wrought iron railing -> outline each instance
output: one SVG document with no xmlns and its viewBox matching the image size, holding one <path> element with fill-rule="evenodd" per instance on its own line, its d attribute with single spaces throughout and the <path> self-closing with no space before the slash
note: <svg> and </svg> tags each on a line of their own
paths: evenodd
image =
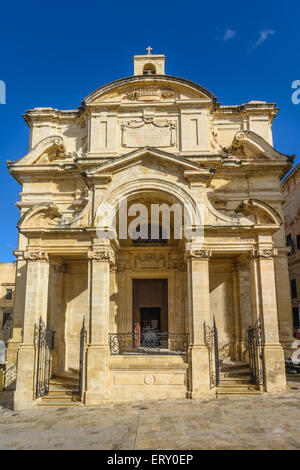
<svg viewBox="0 0 300 470">
<path fill-rule="evenodd" d="M 113 355 L 128 354 L 155 354 L 164 355 L 187 354 L 189 343 L 189 334 L 183 333 L 158 332 L 151 328 L 147 328 L 139 332 L 119 333 L 109 333 L 109 342 L 110 352 Z"/>
<path fill-rule="evenodd" d="M 51 351 L 54 347 L 54 332 L 49 328 L 47 328 L 44 322 L 40 316 L 39 324 L 35 325 L 34 332 L 34 338 L 36 354 L 35 384 L 35 399 L 49 394 L 49 384 L 51 372 Z"/>
</svg>

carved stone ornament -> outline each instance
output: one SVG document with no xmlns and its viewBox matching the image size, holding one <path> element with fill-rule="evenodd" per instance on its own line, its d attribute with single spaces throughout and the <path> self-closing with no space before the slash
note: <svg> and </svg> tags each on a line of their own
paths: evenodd
<svg viewBox="0 0 300 470">
<path fill-rule="evenodd" d="M 149 87 L 145 88 L 140 88 L 129 91 L 125 95 L 128 100 L 135 101 L 158 101 L 170 99 L 175 99 L 176 95 L 174 91 L 170 89 L 161 89 L 153 87 Z"/>
<path fill-rule="evenodd" d="M 94 251 L 88 251 L 87 255 L 89 260 L 103 261 L 107 261 L 112 264 L 115 262 L 115 259 L 110 249 L 106 248 L 102 249 L 98 249 Z"/>
<path fill-rule="evenodd" d="M 25 260 L 36 261 L 42 261 L 49 262 L 49 260 L 48 253 L 44 251 L 29 251 L 24 253 L 24 258 Z"/>
<path fill-rule="evenodd" d="M 124 122 L 121 125 L 121 130 L 122 136 L 121 145 L 124 147 L 138 148 L 147 145 L 157 147 L 168 147 L 176 145 L 176 123 L 166 120 L 157 121 L 151 116 L 149 117 L 145 117 L 141 120 L 136 121 Z"/>
<path fill-rule="evenodd" d="M 154 269 L 157 268 L 165 268 L 166 266 L 166 256 L 162 254 L 154 254 L 148 253 L 150 254 L 137 255 L 134 260 L 134 264 L 135 268 L 150 268 Z"/>
<path fill-rule="evenodd" d="M 250 253 L 250 257 L 254 259 L 262 258 L 265 259 L 270 259 L 278 255 L 278 250 L 275 248 L 267 249 L 263 249 L 259 248 L 261 249 L 253 249 Z"/>
<path fill-rule="evenodd" d="M 187 258 L 190 259 L 199 259 L 208 260 L 212 255 L 212 251 L 210 250 L 190 250 L 188 251 L 187 252 Z"/>
</svg>

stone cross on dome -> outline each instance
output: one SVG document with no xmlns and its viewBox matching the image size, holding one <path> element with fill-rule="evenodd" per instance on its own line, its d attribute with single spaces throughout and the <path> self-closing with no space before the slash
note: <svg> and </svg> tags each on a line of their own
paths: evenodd
<svg viewBox="0 0 300 470">
<path fill-rule="evenodd" d="M 151 55 L 152 48 L 149 46 L 145 49 L 148 51 L 148 55 Z"/>
</svg>

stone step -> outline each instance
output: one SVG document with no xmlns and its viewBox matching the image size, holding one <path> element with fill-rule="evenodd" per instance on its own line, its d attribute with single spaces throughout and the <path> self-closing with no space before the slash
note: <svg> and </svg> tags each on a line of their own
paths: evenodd
<svg viewBox="0 0 300 470">
<path fill-rule="evenodd" d="M 78 396 L 80 391 L 76 390 L 56 389 L 55 389 L 50 387 L 48 396 L 53 397 L 67 397 Z"/>
<path fill-rule="evenodd" d="M 244 364 L 239 363 L 235 364 L 220 364 L 220 371 L 223 372 L 227 373 L 230 372 L 235 372 L 237 371 L 242 372 L 249 371 L 249 364 Z"/>
<path fill-rule="evenodd" d="M 251 384 L 226 384 L 220 383 L 218 387 L 217 388 L 217 395 L 229 395 L 234 394 L 232 395 L 243 394 L 260 394 L 262 393 L 259 388 L 259 386 Z"/>
<path fill-rule="evenodd" d="M 37 404 L 38 407 L 51 408 L 61 408 L 79 406 L 83 406 L 82 402 L 78 401 L 71 401 L 55 400 L 45 401 L 43 400 Z"/>
<path fill-rule="evenodd" d="M 220 385 L 224 385 L 243 384 L 250 385 L 251 383 L 251 381 L 249 377 L 236 378 L 234 377 L 225 377 L 227 378 L 220 377 Z"/>
<path fill-rule="evenodd" d="M 223 391 L 221 390 L 216 392 L 217 396 L 217 397 L 234 396 L 247 396 L 252 395 L 250 396 L 256 395 L 260 395 L 263 393 L 259 390 L 255 390 L 249 391 L 251 390 L 241 391 Z"/>
<path fill-rule="evenodd" d="M 220 376 L 227 377 L 246 377 L 250 376 L 250 371 L 248 370 L 239 370 L 235 371 L 220 371 Z"/>
<path fill-rule="evenodd" d="M 55 379 L 61 380 L 65 380 L 69 382 L 78 382 L 79 380 L 79 375 L 75 373 L 72 371 L 56 371 L 53 377 Z"/>
</svg>

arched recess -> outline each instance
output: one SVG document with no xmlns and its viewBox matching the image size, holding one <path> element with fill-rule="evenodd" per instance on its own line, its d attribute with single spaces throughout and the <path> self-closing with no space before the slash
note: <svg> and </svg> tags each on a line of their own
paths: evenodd
<svg viewBox="0 0 300 470">
<path fill-rule="evenodd" d="M 52 203 L 41 203 L 29 209 L 20 219 L 17 226 L 20 231 L 28 229 L 45 229 L 50 228 L 56 226 L 61 219 L 62 215 L 56 205 Z"/>
<path fill-rule="evenodd" d="M 268 204 L 260 200 L 251 198 L 243 201 L 239 205 L 236 210 L 236 213 L 241 213 L 256 225 L 274 225 L 279 227 L 283 224 L 283 220 L 276 210 L 274 209 Z"/>
<path fill-rule="evenodd" d="M 108 206 L 113 207 L 115 215 L 118 212 L 119 204 L 123 202 L 123 204 L 126 198 L 128 202 L 132 200 L 138 201 L 140 198 L 149 197 L 158 198 L 162 201 L 168 202 L 170 204 L 178 204 L 182 210 L 182 215 L 186 209 L 185 226 L 194 226 L 194 229 L 198 228 L 200 232 L 204 222 L 201 219 L 201 214 L 198 214 L 196 203 L 190 195 L 182 188 L 169 182 L 153 178 L 145 180 L 147 181 L 139 180 L 126 183 L 111 191 L 108 191 L 101 203 L 94 215 L 94 226 L 100 228 L 106 226 L 107 218 L 104 223 L 102 217 Z"/>
</svg>

